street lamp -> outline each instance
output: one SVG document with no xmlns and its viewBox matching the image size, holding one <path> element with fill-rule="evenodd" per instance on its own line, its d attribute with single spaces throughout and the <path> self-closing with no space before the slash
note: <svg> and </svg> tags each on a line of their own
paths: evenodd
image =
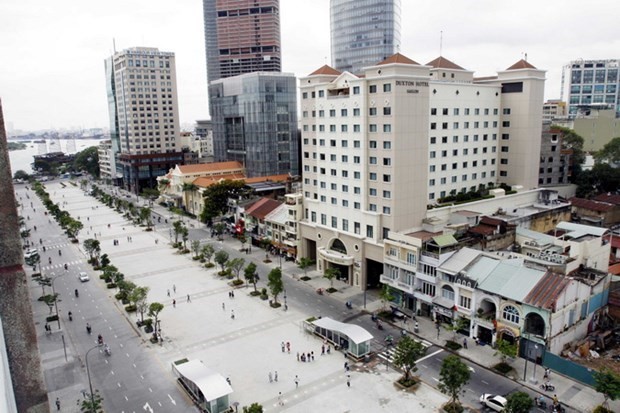
<svg viewBox="0 0 620 413">
<path fill-rule="evenodd" d="M 288 309 L 287 302 L 286 288 L 285 290 L 284 288 L 284 307 L 285 311 Z"/>
<path fill-rule="evenodd" d="M 96 413 L 95 406 L 94 397 L 91 379 L 89 370 L 88 357 L 89 353 L 93 350 L 99 347 L 99 345 L 97 345 L 91 348 L 86 352 L 85 359 L 87 371 L 87 375 L 89 384 L 91 403 L 91 412 Z"/>
</svg>

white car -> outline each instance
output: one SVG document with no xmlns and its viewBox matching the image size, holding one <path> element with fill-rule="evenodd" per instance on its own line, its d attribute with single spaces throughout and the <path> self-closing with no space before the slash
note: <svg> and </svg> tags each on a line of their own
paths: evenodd
<svg viewBox="0 0 620 413">
<path fill-rule="evenodd" d="M 28 249 L 24 254 L 24 258 L 27 259 L 29 259 L 39 254 L 37 249 Z"/>
<path fill-rule="evenodd" d="M 485 406 L 493 410 L 498 412 L 502 412 L 505 408 L 507 404 L 507 399 L 502 396 L 498 395 L 488 394 L 483 394 L 480 398 L 480 402 Z"/>
<path fill-rule="evenodd" d="M 81 282 L 85 282 L 89 281 L 89 275 L 85 272 L 80 272 L 78 277 Z"/>
</svg>

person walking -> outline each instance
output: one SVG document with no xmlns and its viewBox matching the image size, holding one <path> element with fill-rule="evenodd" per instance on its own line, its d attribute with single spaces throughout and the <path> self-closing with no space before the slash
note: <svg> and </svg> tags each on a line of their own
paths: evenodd
<svg viewBox="0 0 620 413">
<path fill-rule="evenodd" d="M 223 301 L 222 306 L 222 310 L 225 311 L 225 304 Z"/>
<path fill-rule="evenodd" d="M 548 380 L 550 376 L 550 370 L 549 368 L 545 368 L 543 379 L 546 380 Z"/>
<path fill-rule="evenodd" d="M 187 302 L 190 303 L 191 303 L 190 293 L 189 295 L 188 293 L 187 298 Z"/>
<path fill-rule="evenodd" d="M 235 317 L 234 310 L 231 310 L 231 319 L 233 319 L 234 321 Z"/>
<path fill-rule="evenodd" d="M 269 383 L 272 383 L 273 381 L 272 373 L 270 372 L 269 371 L 268 376 Z"/>
<path fill-rule="evenodd" d="M 170 297 L 171 296 L 170 291 L 168 288 L 167 292 L 167 296 Z"/>
<path fill-rule="evenodd" d="M 176 299 L 173 299 L 173 303 L 172 301 L 173 304 L 173 307 L 176 308 Z"/>
<path fill-rule="evenodd" d="M 467 340 L 465 337 L 463 340 L 463 345 L 464 349 L 465 349 L 469 348 L 467 346 Z"/>
<path fill-rule="evenodd" d="M 58 411 L 60 411 L 61 403 L 58 397 L 57 396 L 55 403 Z"/>
<path fill-rule="evenodd" d="M 298 375 L 296 375 L 294 380 L 296 387 L 297 389 L 299 384 L 300 378 L 299 380 Z"/>
<path fill-rule="evenodd" d="M 276 370 L 274 373 L 274 381 L 277 382 L 278 382 L 278 374 Z"/>
<path fill-rule="evenodd" d="M 282 393 L 280 392 L 279 391 L 278 400 L 278 404 L 281 406 L 285 405 L 284 404 L 282 397 Z"/>
<path fill-rule="evenodd" d="M 346 384 L 347 383 L 348 388 L 352 387 L 351 386 L 350 377 L 351 377 L 349 373 L 347 376 Z"/>
<path fill-rule="evenodd" d="M 285 343 L 283 342 L 281 342 L 281 349 L 282 353 L 285 353 Z"/>
<path fill-rule="evenodd" d="M 177 285 L 173 284 L 173 291 L 176 295 L 176 286 Z"/>
</svg>

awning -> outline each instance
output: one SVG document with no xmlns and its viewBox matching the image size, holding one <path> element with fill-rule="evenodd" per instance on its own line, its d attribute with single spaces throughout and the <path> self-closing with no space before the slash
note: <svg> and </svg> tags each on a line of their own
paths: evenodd
<svg viewBox="0 0 620 413">
<path fill-rule="evenodd" d="M 443 235 L 436 236 L 432 238 L 435 243 L 440 247 L 444 247 L 452 245 L 458 244 L 457 240 L 451 235 L 447 234 Z"/>
<path fill-rule="evenodd" d="M 208 368 L 199 360 L 193 360 L 180 364 L 173 364 L 173 368 L 181 375 L 195 384 L 200 390 L 208 402 L 212 401 L 232 393 L 233 390 L 224 377 L 220 374 Z"/>
<path fill-rule="evenodd" d="M 445 308 L 450 309 L 452 310 L 455 305 L 454 300 L 439 296 L 433 298 L 433 303 L 441 306 Z"/>
<path fill-rule="evenodd" d="M 313 325 L 333 331 L 339 332 L 347 336 L 352 341 L 357 344 L 359 344 L 373 339 L 373 336 L 365 329 L 357 325 L 342 323 L 326 317 L 312 321 Z"/>
</svg>

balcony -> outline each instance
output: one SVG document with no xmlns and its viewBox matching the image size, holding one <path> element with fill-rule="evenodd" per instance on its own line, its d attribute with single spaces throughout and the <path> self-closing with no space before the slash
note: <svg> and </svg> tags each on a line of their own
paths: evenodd
<svg viewBox="0 0 620 413">
<path fill-rule="evenodd" d="M 380 282 L 384 284 L 388 285 L 395 288 L 399 288 L 397 284 L 398 284 L 397 279 L 394 279 L 388 276 L 381 274 L 380 277 Z"/>
<path fill-rule="evenodd" d="M 416 279 L 423 281 L 430 282 L 428 283 L 435 284 L 436 282 L 436 276 L 434 276 L 420 272 L 417 272 L 416 270 Z"/>
<path fill-rule="evenodd" d="M 416 299 L 428 303 L 432 303 L 433 297 L 424 293 L 420 290 L 414 290 L 413 294 Z"/>
</svg>

